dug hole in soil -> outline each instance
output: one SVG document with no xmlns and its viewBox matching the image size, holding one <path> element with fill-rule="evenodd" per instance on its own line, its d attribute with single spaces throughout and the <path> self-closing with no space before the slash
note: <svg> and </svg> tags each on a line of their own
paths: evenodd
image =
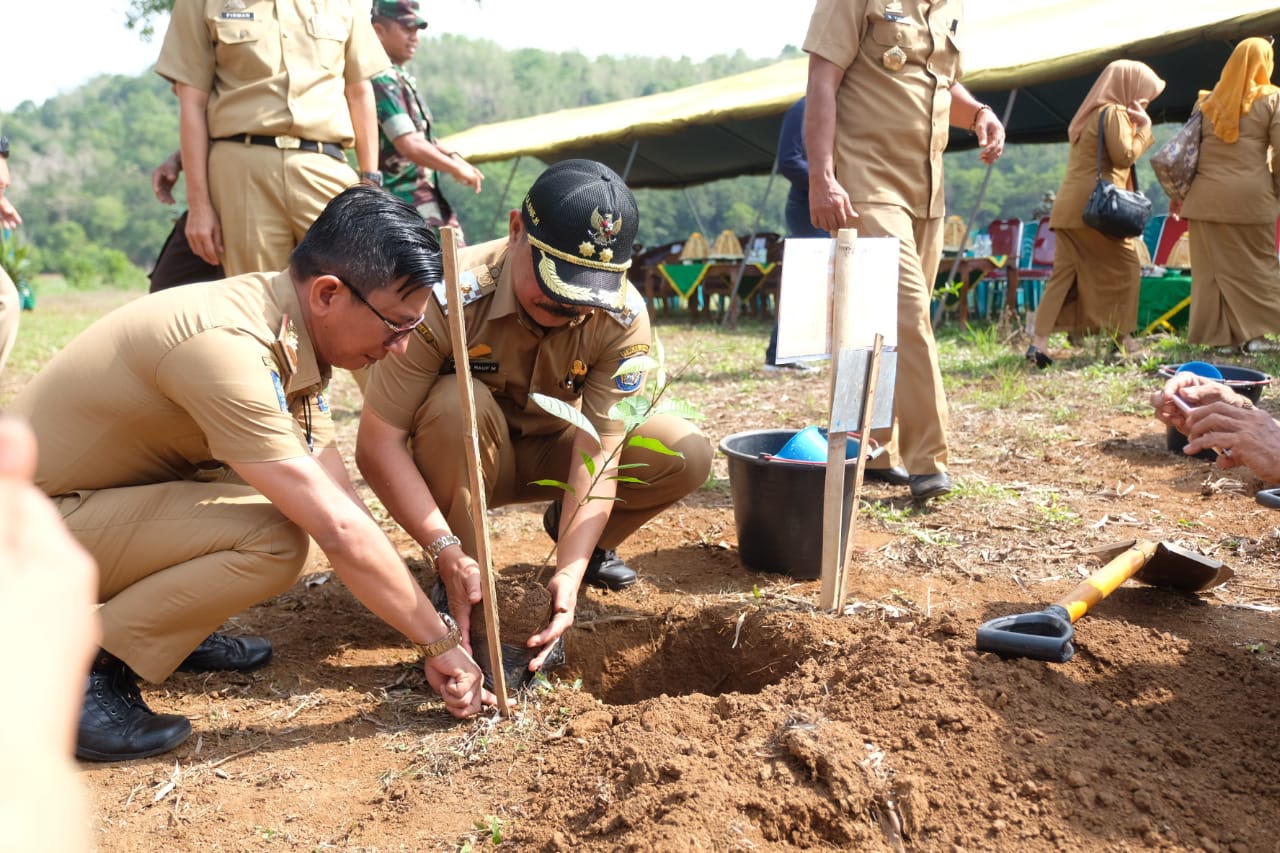
<svg viewBox="0 0 1280 853">
<path fill-rule="evenodd" d="M 1163 428 L 1135 410 L 1076 423 L 1068 437 L 1029 443 L 1022 412 L 1001 415 L 953 402 L 953 476 L 967 487 L 922 509 L 893 487 L 868 482 L 857 527 L 849 604 L 840 616 L 816 610 L 819 584 L 741 568 L 723 457 L 716 459 L 716 480 L 642 529 L 619 550 L 642 580 L 620 594 L 584 588 L 561 670 L 521 693 L 514 715 L 457 722 L 444 713 L 406 642 L 357 603 L 322 562 L 290 591 L 235 618 L 226 630 L 269 635 L 277 651 L 271 666 L 251 674 L 178 675 L 144 692 L 154 710 L 191 716 L 196 735 L 171 754 L 120 765 L 83 765 L 100 850 L 617 850 L 1276 850 L 1279 783 L 1275 615 L 1280 562 L 1274 515 L 1252 502 L 1257 481 L 1168 453 Z M 1197 597 L 1126 584 L 1076 624 L 1077 653 L 1066 665 L 1003 659 L 974 651 L 976 627 L 992 617 L 1041 609 L 1100 565 L 1085 553 L 1099 544 L 1135 537 L 1174 541 L 1214 553 L 1238 572 L 1230 584 Z M 546 581 L 540 506 L 494 509 L 490 532 L 501 588 Z M 742 429 L 777 427 L 776 396 L 803 388 L 822 398 L 826 371 L 781 385 L 744 410 L 712 407 L 704 427 L 713 442 Z M 388 523 L 395 542 L 428 588 L 418 549 Z M 353 441 L 355 414 L 337 404 L 340 434 Z M 503 643 L 522 643 L 503 622 Z"/>
</svg>

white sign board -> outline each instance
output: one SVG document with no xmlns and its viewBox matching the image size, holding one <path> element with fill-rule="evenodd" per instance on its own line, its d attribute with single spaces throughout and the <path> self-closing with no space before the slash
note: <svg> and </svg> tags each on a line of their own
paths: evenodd
<svg viewBox="0 0 1280 853">
<path fill-rule="evenodd" d="M 786 238 L 779 296 L 777 358 L 778 363 L 823 359 L 831 354 L 830 317 L 834 286 L 835 238 Z M 852 278 L 857 297 L 848 347 L 870 349 L 877 331 L 882 336 L 885 349 L 896 349 L 899 243 L 896 238 L 856 238 Z"/>
</svg>

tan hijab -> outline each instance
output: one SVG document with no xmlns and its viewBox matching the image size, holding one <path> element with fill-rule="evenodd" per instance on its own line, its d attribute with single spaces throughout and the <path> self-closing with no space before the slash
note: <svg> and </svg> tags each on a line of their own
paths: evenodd
<svg viewBox="0 0 1280 853">
<path fill-rule="evenodd" d="M 1214 134 L 1228 144 L 1238 142 L 1240 118 L 1247 114 L 1257 98 L 1277 91 L 1277 87 L 1269 82 L 1274 68 L 1274 53 L 1271 44 L 1263 38 L 1249 38 L 1240 42 L 1233 51 L 1222 72 L 1219 80 L 1211 92 L 1201 92 L 1199 102 L 1203 115 L 1212 121 Z"/>
<path fill-rule="evenodd" d="M 1105 67 L 1093 85 L 1070 123 L 1068 133 L 1071 143 L 1078 142 L 1085 127 L 1096 120 L 1094 113 L 1101 107 L 1112 105 L 1127 107 L 1137 100 L 1153 101 L 1165 88 L 1166 83 L 1149 67 L 1143 63 L 1131 60 L 1115 60 Z"/>
</svg>

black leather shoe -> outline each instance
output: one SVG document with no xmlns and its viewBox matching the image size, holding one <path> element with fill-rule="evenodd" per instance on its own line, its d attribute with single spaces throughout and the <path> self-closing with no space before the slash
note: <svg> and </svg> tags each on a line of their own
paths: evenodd
<svg viewBox="0 0 1280 853">
<path fill-rule="evenodd" d="M 1025 354 L 1025 359 L 1036 368 L 1042 370 L 1047 368 L 1053 364 L 1053 359 L 1046 353 L 1031 344 L 1028 348 Z"/>
<path fill-rule="evenodd" d="M 913 497 L 918 500 L 925 500 L 947 494 L 952 490 L 952 481 L 944 471 L 931 474 L 910 476 L 910 490 Z"/>
<path fill-rule="evenodd" d="M 638 578 L 637 573 L 626 564 L 617 554 L 615 550 L 607 550 L 597 547 L 593 551 L 584 574 L 584 582 L 594 587 L 618 591 L 634 585 Z M 561 507 L 561 502 L 553 501 L 544 513 L 544 529 L 553 541 L 558 541 Z"/>
<path fill-rule="evenodd" d="M 135 676 L 126 664 L 105 651 L 99 651 L 89 675 L 77 732 L 76 756 L 81 759 L 96 761 L 121 761 L 152 756 L 171 750 L 187 739 L 192 731 L 190 723 L 184 716 L 157 714 L 149 709 L 142 699 Z"/>
<path fill-rule="evenodd" d="M 200 673 L 216 671 L 231 671 L 248 672 L 259 668 L 271 660 L 272 650 L 269 639 L 258 637 L 231 637 L 215 632 L 203 641 L 178 667 L 179 672 Z"/>
<path fill-rule="evenodd" d="M 906 486 L 910 484 L 911 478 L 907 470 L 901 465 L 885 468 L 864 468 L 864 480 L 872 480 L 884 482 L 896 486 Z"/>
<path fill-rule="evenodd" d="M 616 551 L 596 548 L 591 555 L 584 576 L 584 582 L 592 586 L 615 591 L 627 588 L 635 584 L 638 579 L 637 573 L 632 569 L 617 555 Z"/>
</svg>

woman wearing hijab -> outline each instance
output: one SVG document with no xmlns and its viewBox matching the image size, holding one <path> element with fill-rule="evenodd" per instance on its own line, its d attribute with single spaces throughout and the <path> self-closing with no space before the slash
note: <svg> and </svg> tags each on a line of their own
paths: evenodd
<svg viewBox="0 0 1280 853">
<path fill-rule="evenodd" d="M 1239 347 L 1248 352 L 1280 350 L 1280 345 L 1262 336 L 1280 331 L 1280 264 L 1277 260 L 1276 226 L 1280 205 L 1280 175 L 1276 171 L 1280 148 L 1280 93 L 1270 81 L 1274 63 L 1273 46 L 1264 38 L 1248 38 L 1237 44 L 1212 92 L 1202 93 L 1199 103 L 1203 118 L 1198 169 L 1189 193 L 1181 205 L 1171 204 L 1171 211 L 1189 220 L 1192 284 L 1188 341 L 1229 350 Z"/>
<path fill-rule="evenodd" d="M 1104 68 L 1069 125 L 1070 150 L 1065 175 L 1054 202 L 1049 220 L 1056 239 L 1054 266 L 1036 314 L 1035 336 L 1025 358 L 1041 370 L 1053 363 L 1046 351 L 1050 334 L 1057 329 L 1067 329 L 1073 336 L 1100 331 L 1117 336 L 1128 353 L 1139 348 L 1131 335 L 1137 323 L 1141 271 L 1136 238 L 1114 239 L 1091 228 L 1083 222 L 1083 212 L 1097 179 L 1098 164 L 1099 114 L 1103 117 L 1103 176 L 1118 186 L 1127 186 L 1132 165 L 1152 143 L 1151 122 L 1145 107 L 1165 89 L 1165 82 L 1144 63 L 1119 59 Z"/>
</svg>

